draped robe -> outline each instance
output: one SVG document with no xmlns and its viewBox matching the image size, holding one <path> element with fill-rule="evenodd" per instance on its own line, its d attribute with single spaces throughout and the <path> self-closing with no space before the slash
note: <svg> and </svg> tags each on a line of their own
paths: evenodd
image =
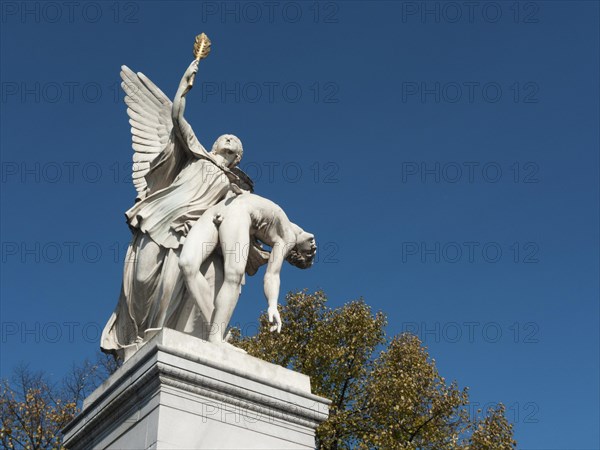
<svg viewBox="0 0 600 450">
<path fill-rule="evenodd" d="M 151 332 L 164 326 L 205 338 L 207 332 L 205 320 L 192 300 L 187 292 L 178 264 L 179 254 L 187 232 L 204 211 L 225 198 L 230 190 L 230 181 L 227 175 L 211 160 L 200 154 L 185 152 L 177 144 L 168 147 L 155 164 L 147 177 L 150 194 L 137 202 L 126 214 L 127 221 L 133 234 L 125 259 L 121 292 L 117 306 L 104 329 L 101 340 L 102 351 L 126 358 L 137 349 L 138 344 L 150 337 Z M 223 280 L 223 258 L 215 252 L 203 265 L 201 270 L 208 281 L 215 296 Z M 158 252 L 154 258 L 138 258 L 145 246 L 155 244 Z M 146 279 L 138 280 L 135 275 L 139 264 L 145 265 Z"/>
</svg>

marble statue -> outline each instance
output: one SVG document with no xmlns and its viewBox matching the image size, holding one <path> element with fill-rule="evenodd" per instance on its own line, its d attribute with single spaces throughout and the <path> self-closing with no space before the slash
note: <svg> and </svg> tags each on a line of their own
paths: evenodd
<svg viewBox="0 0 600 450">
<path fill-rule="evenodd" d="M 244 184 L 232 170 L 240 161 L 243 153 L 241 141 L 233 135 L 223 135 L 216 140 L 209 154 L 199 142 L 192 128 L 184 118 L 185 96 L 193 86 L 199 60 L 207 55 L 200 54 L 190 65 L 183 76 L 173 102 L 151 81 L 141 73 L 136 74 L 126 67 L 122 66 L 121 77 L 131 126 L 133 154 L 133 183 L 137 192 L 136 204 L 125 214 L 133 235 L 126 255 L 121 293 L 117 306 L 102 334 L 101 347 L 103 351 L 123 356 L 122 349 L 143 342 L 145 332 L 165 325 L 169 305 L 178 299 L 182 303 L 184 287 L 179 275 L 178 252 L 188 230 L 204 211 L 232 193 L 232 183 Z"/>
<path fill-rule="evenodd" d="M 272 201 L 251 193 L 242 194 L 225 200 L 207 210 L 192 227 L 183 246 L 179 262 L 188 289 L 206 318 L 210 318 L 210 332 L 208 340 L 214 343 L 225 343 L 226 330 L 238 300 L 250 250 L 251 239 L 255 239 L 266 244 L 272 248 L 264 279 L 264 291 L 268 304 L 268 320 L 276 323 L 269 329 L 281 332 L 281 321 L 277 307 L 280 284 L 280 272 L 284 259 L 301 269 L 311 267 L 316 251 L 315 237 L 290 221 L 282 209 Z M 201 265 L 218 247 L 224 256 L 224 281 L 215 299 L 210 295 L 211 291 L 208 283 L 200 270 Z"/>
<path fill-rule="evenodd" d="M 237 301 L 244 273 L 253 276 L 261 265 L 268 263 L 264 289 L 269 303 L 269 315 L 279 331 L 281 324 L 276 308 L 279 285 L 278 275 L 283 259 L 312 261 L 314 254 L 314 237 L 290 222 L 279 207 L 265 199 L 252 195 L 253 183 L 237 166 L 243 155 L 242 143 L 236 136 L 228 134 L 218 137 L 209 153 L 202 145 L 184 115 L 186 95 L 193 87 L 199 63 L 210 52 L 210 40 L 203 34 L 197 37 L 194 52 L 195 58 L 183 75 L 173 102 L 147 77 L 122 65 L 121 77 L 132 135 L 133 159 L 133 183 L 137 192 L 136 202 L 126 213 L 126 220 L 132 232 L 132 238 L 125 259 L 121 292 L 117 305 L 102 334 L 101 349 L 125 360 L 155 333 L 165 327 L 188 333 L 206 340 L 222 343 L 226 340 L 224 327 L 217 333 L 212 332 L 216 323 L 227 325 Z M 214 251 L 203 253 L 201 248 L 220 243 L 223 248 L 232 239 L 248 245 L 243 264 L 232 264 L 226 252 Z M 263 249 L 260 241 L 270 246 L 281 243 L 285 250 L 268 252 Z"/>
<path fill-rule="evenodd" d="M 261 266 L 266 265 L 263 283 L 270 332 L 281 332 L 282 322 L 277 306 L 280 288 L 280 274 L 284 260 L 302 269 L 312 266 L 317 248 L 314 236 L 293 223 L 276 203 L 253 193 L 253 181 L 237 167 L 244 153 L 241 141 L 231 133 L 219 137 L 207 152 L 184 117 L 186 95 L 193 88 L 200 60 L 208 55 L 211 43 L 203 33 L 196 38 L 194 59 L 185 72 L 172 102 L 148 77 L 122 66 L 121 76 L 132 134 L 133 160 L 133 183 L 137 192 L 136 202 L 125 214 L 132 236 L 124 264 L 121 292 L 116 307 L 102 333 L 101 349 L 124 361 L 110 377 L 84 400 L 81 411 L 63 429 L 63 447 L 70 450 L 93 449 L 187 448 L 204 449 L 315 449 L 317 428 L 328 418 L 331 401 L 313 394 L 309 376 L 246 354 L 228 342 L 228 327 L 246 277 L 255 275 Z"/>
</svg>

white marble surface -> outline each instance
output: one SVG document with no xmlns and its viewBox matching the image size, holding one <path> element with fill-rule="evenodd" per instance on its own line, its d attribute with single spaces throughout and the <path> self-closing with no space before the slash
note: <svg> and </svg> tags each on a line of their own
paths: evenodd
<svg viewBox="0 0 600 450">
<path fill-rule="evenodd" d="M 105 448 L 136 449 L 173 449 L 177 448 L 218 449 L 283 449 L 314 448 L 314 429 L 328 417 L 329 400 L 311 394 L 309 377 L 228 348 L 224 348 L 170 329 L 162 329 L 143 346 L 114 374 L 85 400 L 82 413 L 65 428 L 65 446 L 70 449 Z"/>
</svg>

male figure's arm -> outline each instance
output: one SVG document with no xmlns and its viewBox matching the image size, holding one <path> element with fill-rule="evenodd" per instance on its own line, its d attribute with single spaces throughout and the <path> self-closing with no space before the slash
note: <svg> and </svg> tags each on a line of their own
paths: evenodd
<svg viewBox="0 0 600 450">
<path fill-rule="evenodd" d="M 264 278 L 264 293 L 268 303 L 268 319 L 271 324 L 275 321 L 274 325 L 270 327 L 270 331 L 281 332 L 281 320 L 277 306 L 280 288 L 280 274 L 283 263 L 285 259 L 287 247 L 283 239 L 280 239 L 274 242 Z"/>
</svg>

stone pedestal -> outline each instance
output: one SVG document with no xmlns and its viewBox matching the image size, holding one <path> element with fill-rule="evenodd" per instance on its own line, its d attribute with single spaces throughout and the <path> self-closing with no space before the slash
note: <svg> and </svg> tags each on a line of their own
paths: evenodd
<svg viewBox="0 0 600 450">
<path fill-rule="evenodd" d="M 85 400 L 83 410 L 64 430 L 64 446 L 69 449 L 301 449 L 315 448 L 315 428 L 328 417 L 328 400 L 311 394 L 309 377 L 222 346 L 218 346 L 170 329 L 163 329 L 130 358 L 123 366 Z"/>
</svg>

